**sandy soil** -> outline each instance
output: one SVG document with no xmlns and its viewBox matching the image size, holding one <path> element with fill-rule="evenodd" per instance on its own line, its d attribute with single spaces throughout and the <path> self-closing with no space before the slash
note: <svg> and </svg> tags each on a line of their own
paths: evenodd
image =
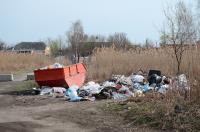
<svg viewBox="0 0 200 132">
<path fill-rule="evenodd" d="M 150 130 L 141 129 L 130 127 L 124 123 L 123 119 L 118 116 L 114 116 L 109 113 L 104 111 L 103 108 L 105 107 L 106 103 L 112 100 L 106 100 L 90 102 L 68 102 L 61 98 L 56 98 L 45 96 L 33 96 L 29 95 L 25 96 L 14 95 L 10 94 L 11 89 L 19 82 L 12 82 L 2 83 L 1 81 L 0 86 L 0 132 L 120 132 L 143 131 L 148 131 Z"/>
</svg>

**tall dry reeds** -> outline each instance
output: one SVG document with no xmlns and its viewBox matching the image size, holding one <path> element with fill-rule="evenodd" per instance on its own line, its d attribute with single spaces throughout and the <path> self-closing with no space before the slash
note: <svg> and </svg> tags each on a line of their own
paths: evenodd
<svg viewBox="0 0 200 132">
<path fill-rule="evenodd" d="M 139 52 L 137 52 L 134 50 L 125 51 L 123 50 L 117 50 L 113 48 L 105 48 L 101 49 L 97 49 L 95 53 L 93 55 L 91 59 L 91 63 L 88 64 L 89 70 L 88 69 L 89 75 L 87 76 L 91 79 L 100 80 L 100 81 L 104 80 L 108 78 L 113 74 L 130 74 L 137 71 L 141 69 L 148 72 L 149 69 L 156 69 L 161 70 L 164 75 L 172 76 L 176 75 L 177 69 L 177 64 L 175 58 L 172 57 L 173 52 L 171 51 L 166 51 L 166 49 L 151 49 L 143 50 Z M 196 50 L 187 50 L 184 55 L 183 58 L 181 66 L 181 72 L 185 74 L 189 77 L 191 78 L 193 77 L 197 77 L 200 70 L 200 53 Z"/>
<path fill-rule="evenodd" d="M 0 52 L 0 73 L 10 73 L 25 72 L 34 70 L 34 69 L 49 65 L 54 63 L 57 61 L 54 59 L 41 54 L 19 54 L 11 52 Z M 66 62 L 62 62 L 65 64 L 68 63 L 66 59 Z"/>
<path fill-rule="evenodd" d="M 173 87 L 165 94 L 161 94 L 157 92 L 147 92 L 144 97 L 137 98 L 132 98 L 130 99 L 122 105 L 118 103 L 111 104 L 108 108 L 116 112 L 121 111 L 127 108 L 131 109 L 126 111 L 124 115 L 125 120 L 129 120 L 129 124 L 144 126 L 149 126 L 154 128 L 163 130 L 190 131 L 196 131 L 200 129 L 199 125 L 200 121 L 199 119 L 200 115 L 199 111 L 200 105 L 200 75 L 199 77 L 200 69 L 200 54 L 198 49 L 189 49 L 186 50 L 182 59 L 181 70 L 182 73 L 187 75 L 188 81 L 189 79 L 190 91 L 182 88 L 177 89 L 174 85 L 170 85 Z M 88 65 L 88 78 L 97 81 L 102 81 L 110 78 L 112 74 L 122 74 L 129 75 L 134 72 L 137 72 L 140 68 L 144 71 L 148 72 L 149 69 L 157 69 L 161 70 L 163 75 L 175 77 L 177 72 L 177 66 L 175 58 L 173 56 L 173 49 L 151 49 L 141 50 L 138 52 L 134 50 L 126 51 L 121 50 L 117 50 L 113 48 L 105 48 L 103 49 L 99 49 L 92 55 L 91 61 Z"/>
<path fill-rule="evenodd" d="M 110 78 L 112 74 L 118 74 L 129 75 L 132 73 L 136 72 L 140 69 L 147 72 L 151 69 L 157 69 L 162 71 L 162 74 L 171 77 L 175 77 L 177 72 L 177 64 L 175 58 L 172 57 L 173 53 L 172 50 L 164 49 L 158 48 L 160 49 L 148 49 L 138 52 L 134 50 L 125 51 L 123 50 L 117 50 L 113 48 L 105 48 L 101 49 L 97 49 L 96 51 L 93 55 L 91 59 L 91 61 L 88 65 L 88 79 L 90 80 L 101 81 L 99 82 L 106 80 Z M 199 72 L 200 74 L 200 54 L 198 49 L 189 49 L 184 53 L 181 65 L 181 73 L 186 74 L 190 81 L 191 91 L 190 99 L 194 99 L 196 100 L 200 97 L 200 93 L 199 86 L 193 86 L 193 85 L 196 79 L 197 83 L 200 79 Z"/>
</svg>

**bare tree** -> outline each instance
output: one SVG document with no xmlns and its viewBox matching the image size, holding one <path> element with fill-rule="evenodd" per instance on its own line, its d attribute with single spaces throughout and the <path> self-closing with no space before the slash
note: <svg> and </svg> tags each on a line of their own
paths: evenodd
<svg viewBox="0 0 200 132">
<path fill-rule="evenodd" d="M 87 41 L 90 42 L 105 42 L 106 41 L 106 37 L 102 35 L 92 35 L 88 37 Z"/>
<path fill-rule="evenodd" d="M 67 33 L 67 35 L 68 41 L 72 49 L 73 55 L 74 53 L 75 63 L 79 62 L 80 54 L 80 45 L 83 40 L 84 42 L 85 34 L 84 36 L 84 31 L 81 21 L 77 20 L 79 21 L 77 21 L 73 23 L 72 24 L 71 28 L 70 29 Z"/>
<path fill-rule="evenodd" d="M 191 11 L 185 4 L 183 1 L 178 1 L 174 7 L 168 7 L 164 12 L 166 19 L 166 23 L 164 24 L 165 26 L 163 31 L 162 29 L 161 35 L 166 44 L 170 45 L 171 46 L 173 50 L 173 55 L 171 56 L 175 57 L 177 64 L 177 74 L 181 73 L 180 72 L 180 68 L 183 56 L 185 51 L 189 44 L 194 44 L 196 41 L 196 25 L 194 21 L 193 15 Z"/>
<path fill-rule="evenodd" d="M 197 11 L 196 9 L 197 15 L 196 15 L 198 27 L 200 27 L 200 0 L 197 0 L 197 9 L 196 7 Z M 200 28 L 198 28 L 198 40 L 200 40 Z"/>
<path fill-rule="evenodd" d="M 147 38 L 145 42 L 145 43 L 144 47 L 148 49 L 154 48 L 155 46 L 153 41 Z"/>
<path fill-rule="evenodd" d="M 89 42 L 96 42 L 97 40 L 97 36 L 95 35 L 90 35 L 87 40 Z"/>
<path fill-rule="evenodd" d="M 128 39 L 126 34 L 122 32 L 123 33 L 115 33 L 114 35 L 110 35 L 107 40 L 107 41 L 111 42 L 115 43 L 114 44 L 117 48 L 121 48 L 125 49 L 127 45 L 131 44 L 130 43 L 129 39 Z"/>
<path fill-rule="evenodd" d="M 6 47 L 6 46 L 5 42 L 4 42 L 0 40 L 0 50 L 4 50 Z"/>
<path fill-rule="evenodd" d="M 99 42 L 106 42 L 106 37 L 102 35 L 96 35 L 96 41 Z"/>
<path fill-rule="evenodd" d="M 47 43 L 47 44 L 50 48 L 51 54 L 53 57 L 62 56 L 62 50 L 63 42 L 61 37 L 60 37 L 56 39 L 51 39 L 49 38 L 46 43 Z"/>
</svg>

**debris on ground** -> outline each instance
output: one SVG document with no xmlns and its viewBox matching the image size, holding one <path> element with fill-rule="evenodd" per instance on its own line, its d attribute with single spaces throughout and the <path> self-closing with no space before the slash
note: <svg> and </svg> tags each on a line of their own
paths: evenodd
<svg viewBox="0 0 200 132">
<path fill-rule="evenodd" d="M 102 88 L 101 87 L 99 84 L 92 81 L 89 82 L 81 88 L 91 94 L 99 94 L 100 93 Z"/>
<path fill-rule="evenodd" d="M 110 79 L 105 81 L 102 83 L 97 83 L 93 81 L 90 81 L 81 86 L 79 86 L 75 84 L 67 88 L 61 87 L 46 87 L 40 90 L 40 95 L 47 95 L 45 94 L 53 95 L 53 97 L 65 97 L 67 101 L 68 100 L 72 102 L 83 101 L 89 100 L 92 101 L 100 99 L 108 99 L 123 100 L 127 100 L 128 98 L 135 97 L 140 97 L 145 96 L 145 94 L 151 91 L 157 92 L 161 94 L 165 94 L 171 87 L 172 83 L 172 79 L 161 74 L 161 71 L 157 70 L 150 70 L 148 75 L 144 75 L 142 70 L 140 71 L 127 77 L 124 75 L 113 75 Z M 176 86 L 184 89 L 188 89 L 188 82 L 186 76 L 187 75 L 182 74 L 175 78 L 177 79 L 173 82 L 175 82 Z M 54 64 L 55 67 L 59 67 L 62 65 Z"/>
<path fill-rule="evenodd" d="M 68 100 L 69 98 L 69 101 L 74 102 L 80 101 L 82 98 L 83 97 L 79 97 L 77 91 L 79 88 L 77 85 L 72 85 L 74 86 L 69 87 L 66 92 L 66 96 Z"/>
<path fill-rule="evenodd" d="M 182 74 L 178 76 L 178 88 L 181 88 L 185 90 L 189 90 L 190 88 L 188 84 L 188 81 L 185 74 Z"/>
<path fill-rule="evenodd" d="M 45 95 L 53 93 L 52 92 L 52 88 L 50 87 L 46 87 L 42 89 L 41 88 L 40 95 Z"/>
</svg>

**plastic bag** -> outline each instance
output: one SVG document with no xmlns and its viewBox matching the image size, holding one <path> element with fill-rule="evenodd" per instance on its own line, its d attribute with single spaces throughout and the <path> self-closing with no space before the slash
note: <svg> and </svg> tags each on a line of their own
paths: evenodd
<svg viewBox="0 0 200 132">
<path fill-rule="evenodd" d="M 189 88 L 187 79 L 185 74 L 182 74 L 178 76 L 178 87 L 180 88 L 184 88 L 182 89 L 188 90 Z"/>
<path fill-rule="evenodd" d="M 135 83 L 142 83 L 145 78 L 141 75 L 133 75 L 132 77 L 132 81 Z"/>
<path fill-rule="evenodd" d="M 161 85 L 159 89 L 158 90 L 159 93 L 165 94 L 169 88 L 169 85 L 165 84 L 166 85 Z"/>
<path fill-rule="evenodd" d="M 52 93 L 52 88 L 47 87 L 42 89 L 41 88 L 40 95 L 46 95 Z"/>
<path fill-rule="evenodd" d="M 116 92 L 113 92 L 112 95 L 113 99 L 123 101 L 128 99 L 129 97 L 129 96 L 125 94 L 121 94 Z"/>
<path fill-rule="evenodd" d="M 67 89 L 66 94 L 66 96 L 68 96 L 70 100 L 68 101 L 75 102 L 79 101 L 83 98 L 81 97 L 79 97 L 77 93 L 77 90 L 80 88 L 76 85 L 75 85 L 71 86 L 71 87 Z"/>
<path fill-rule="evenodd" d="M 53 91 L 54 93 L 58 93 L 62 94 L 66 92 L 66 89 L 62 87 L 53 87 Z"/>
<path fill-rule="evenodd" d="M 103 83 L 103 87 L 116 87 L 116 84 L 113 82 L 106 81 Z"/>
<path fill-rule="evenodd" d="M 101 92 L 102 88 L 99 84 L 92 81 L 89 82 L 84 86 L 82 88 L 91 94 L 97 94 Z"/>
</svg>

